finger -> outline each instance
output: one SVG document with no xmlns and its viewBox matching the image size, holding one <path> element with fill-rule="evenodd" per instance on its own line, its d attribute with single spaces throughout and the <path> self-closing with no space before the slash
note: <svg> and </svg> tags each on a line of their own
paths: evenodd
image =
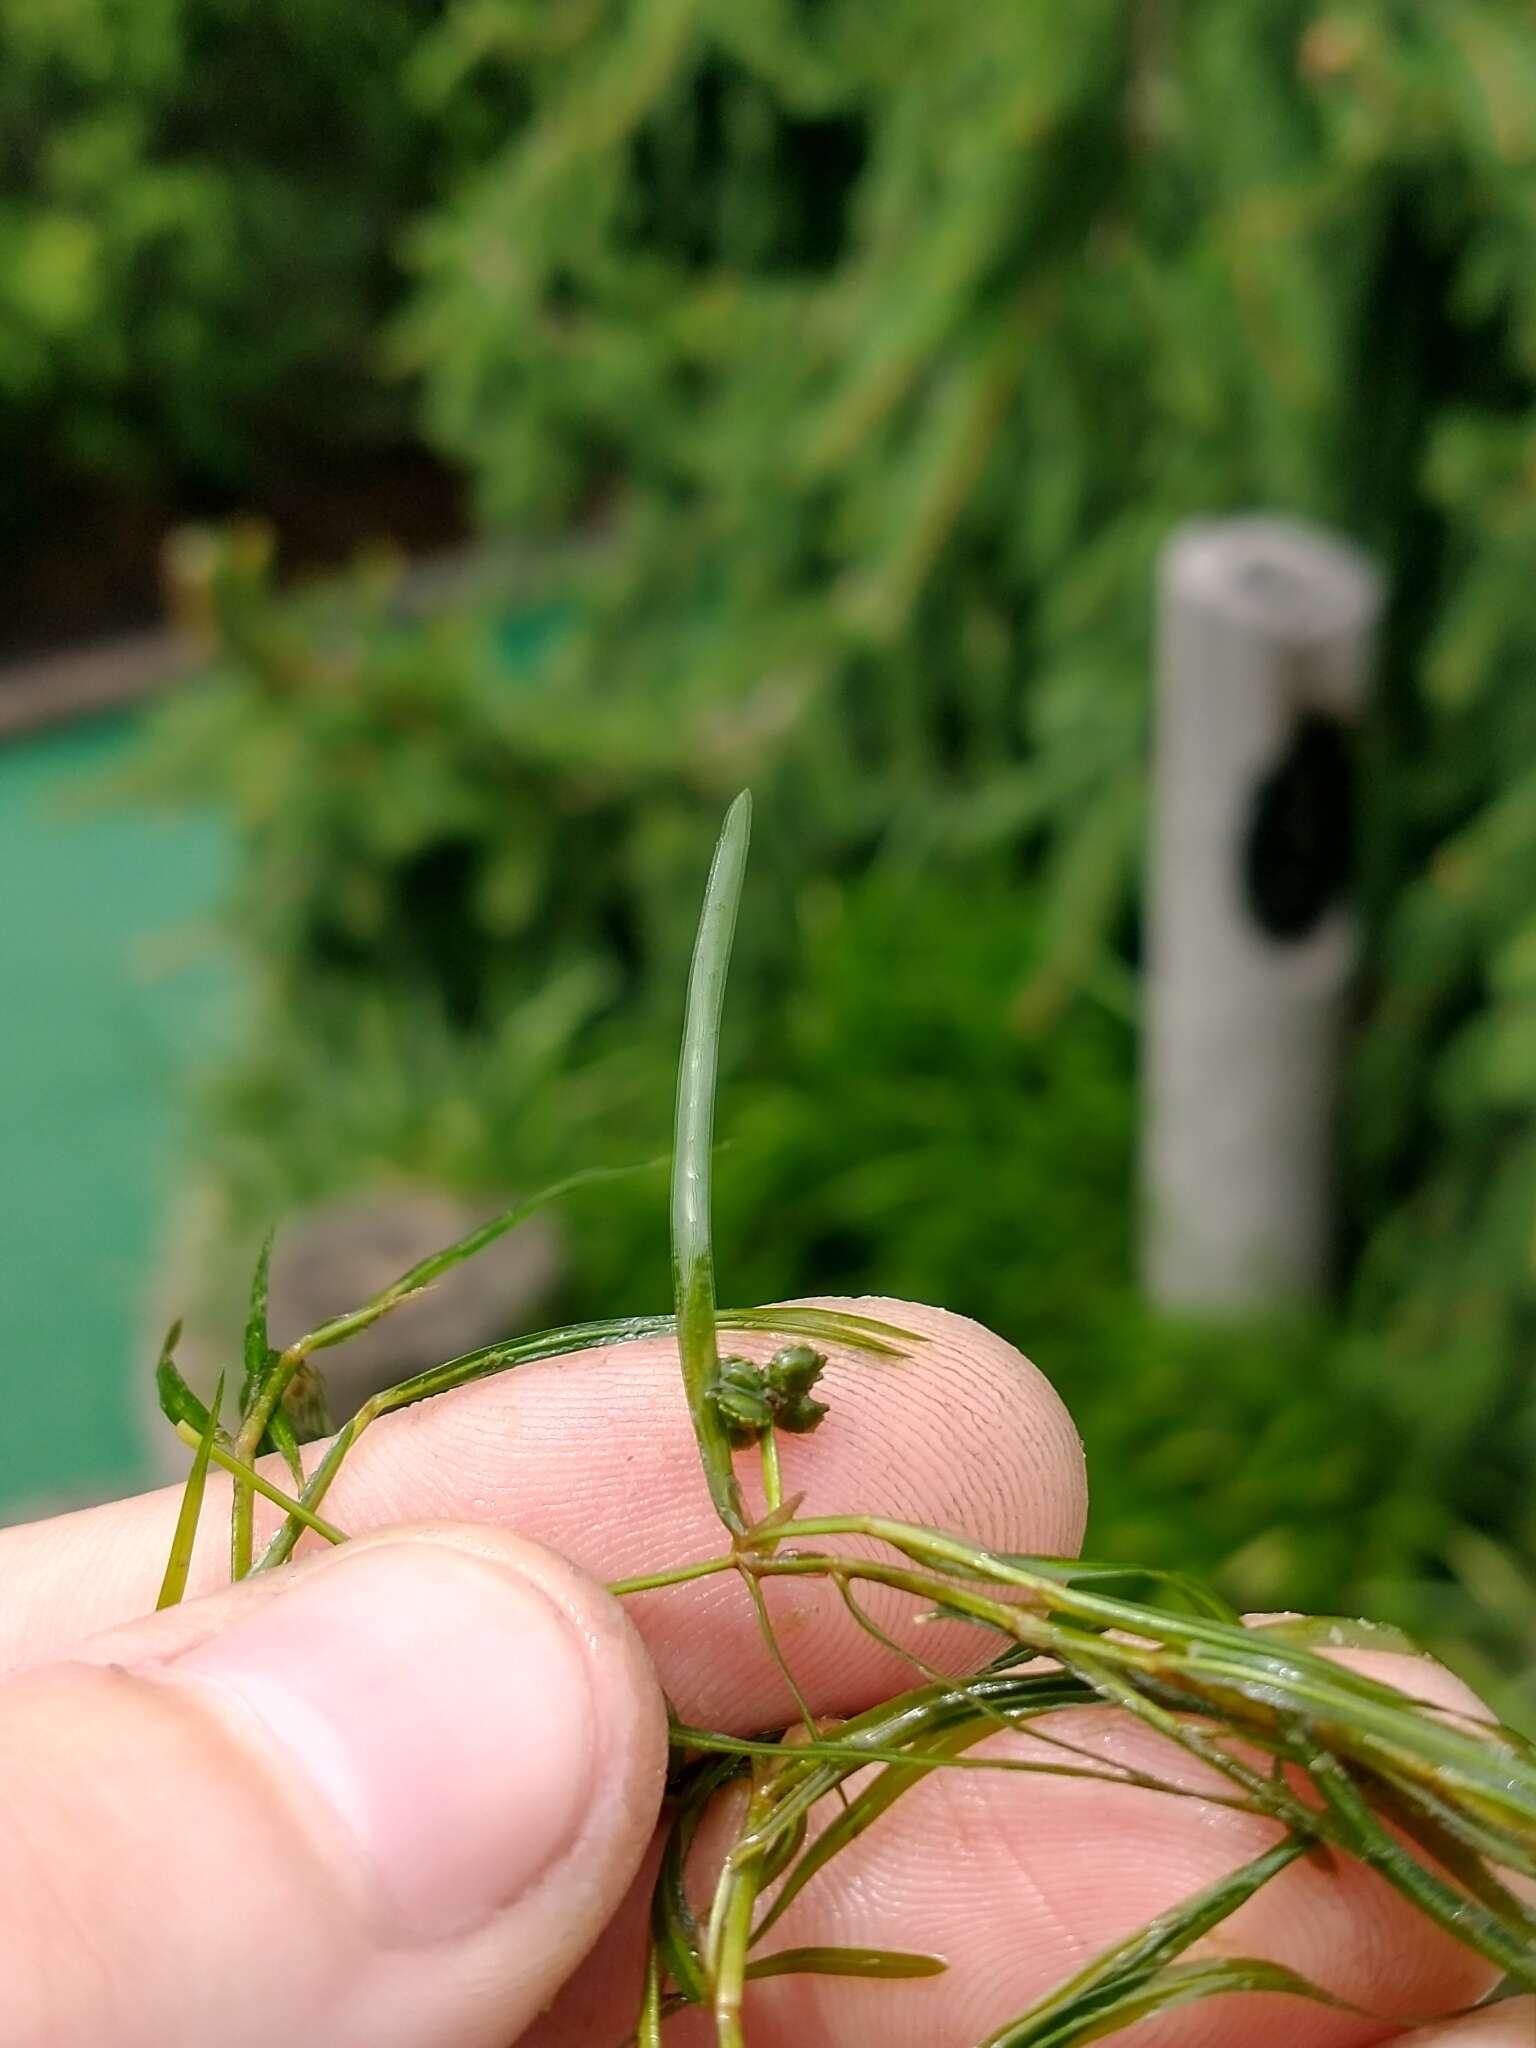
<svg viewBox="0 0 1536 2048">
<path fill-rule="evenodd" d="M 939 1954 L 950 1966 L 942 1977 L 903 1983 L 789 1976 L 748 1986 L 748 2019 L 755 2048 L 972 2048 L 1105 1950 L 1274 1845 L 1276 1825 L 1201 1800 L 1117 1784 L 999 1772 L 934 1770 L 816 1876 L 762 1944 L 762 1953 L 802 1946 L 851 1946 Z M 1219 1928 L 1198 1953 L 1263 1957 L 1284 1964 L 1366 2012 L 1366 2017 L 1276 1996 L 1227 1996 L 1165 2015 L 1132 2038 L 1171 2048 L 1363 2048 L 1397 2036 L 1396 2019 L 1454 2012 L 1486 1995 L 1497 1973 L 1431 1923 L 1358 1863 L 1310 1859 L 1289 1868 Z M 527 2048 L 577 2048 L 633 2024 L 643 1933 L 640 1903 L 634 1900 L 604 1941 L 592 1971 L 532 2034 Z M 1183 1751 L 1121 1712 L 1093 1708 L 1047 1717 L 1040 1732 L 1084 1748 L 1104 1769 L 1129 1767 L 1191 1792 L 1231 1789 Z M 1465 1712 L 1477 1705 L 1457 1681 L 1424 1660 L 1365 1658 L 1376 1677 Z M 1000 1734 L 971 1752 L 1061 1764 L 1064 1757 L 1037 1738 Z M 700 2014 L 670 2023 L 675 2048 L 705 2048 L 714 2037 Z M 593 2010 L 594 1985 L 613 1985 L 609 2008 Z M 1465 2048 L 1513 2048 L 1499 2031 Z"/>
<path fill-rule="evenodd" d="M 1483 2012 L 1413 2035 L 1414 2048 L 1531 2048 L 1536 2041 L 1536 2000 L 1523 1998 L 1502 2003 Z"/>
<path fill-rule="evenodd" d="M 638 1575 L 721 1553 L 724 1544 L 700 1473 L 671 1340 L 656 1340 L 534 1364 L 382 1420 L 358 1442 L 327 1504 L 327 1513 L 350 1531 L 421 1518 L 464 1518 L 510 1525 L 558 1550 L 599 1580 Z M 1076 1550 L 1086 1509 L 1082 1452 L 1068 1416 L 1044 1377 L 1012 1347 L 965 1318 L 900 1302 L 853 1303 L 925 1336 L 904 1362 L 831 1351 L 825 1385 L 830 1414 L 817 1433 L 783 1442 L 784 1486 L 812 1511 L 878 1512 L 964 1531 L 997 1548 L 1057 1554 Z M 5 1533 L 0 1549 L 8 1612 L 0 1628 L 0 1665 L 58 1653 L 85 1633 L 142 1610 L 154 1599 L 178 1507 L 174 1491 Z M 632 1610 L 673 1699 L 685 1717 L 723 1727 L 756 1728 L 792 1717 L 795 1705 L 760 1641 L 755 1617 L 738 1582 L 728 1577 L 636 1600 Z M 850 1712 L 909 1682 L 907 1668 L 848 1626 L 831 1588 L 808 1583 L 769 1589 L 776 1625 L 796 1673 L 818 1711 Z M 201 1584 L 215 1584 L 224 1568 L 218 1525 L 223 1496 L 213 1488 L 195 1569 Z M 975 1638 L 924 1637 L 935 1662 L 976 1654 Z M 744 1353 L 765 1357 L 777 1340 L 731 1337 Z M 897 1603 L 869 1603 L 888 1618 Z"/>
<path fill-rule="evenodd" d="M 432 2048 L 504 2048 L 551 1998 L 623 1897 L 653 1829 L 665 1774 L 666 1720 L 654 1674 L 616 1603 L 551 1554 L 497 1532 L 445 1527 L 391 1533 L 117 1631 L 73 1661 L 36 1668 L 0 1687 L 5 1823 L 0 1829 L 0 1980 L 6 1985 L 4 2039 L 73 2048 L 198 2048 L 214 2039 L 230 2048 L 290 2039 Z"/>
</svg>

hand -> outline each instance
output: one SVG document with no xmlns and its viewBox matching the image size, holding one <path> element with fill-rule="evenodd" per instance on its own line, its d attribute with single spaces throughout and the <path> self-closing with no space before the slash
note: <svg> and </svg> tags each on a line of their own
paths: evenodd
<svg viewBox="0 0 1536 2048">
<path fill-rule="evenodd" d="M 671 1347 L 650 1342 L 525 1368 L 380 1422 L 345 1467 L 326 1511 L 358 1541 L 153 1616 L 178 1495 L 159 1494 L 0 1534 L 0 2042 L 12 2048 L 264 2048 L 278 2040 L 351 2048 L 609 2048 L 631 2025 L 666 1741 L 661 1687 L 688 1721 L 752 1733 L 793 1717 L 738 1586 L 727 1576 L 617 1604 L 594 1583 L 717 1553 L 721 1544 L 697 1467 Z M 904 1985 L 785 1978 L 754 1987 L 753 2041 L 762 2048 L 966 2048 L 1100 1948 L 1250 1856 L 1273 1836 L 1266 1822 L 1152 1792 L 1030 1775 L 934 1773 L 810 1887 L 783 1924 L 785 1940 L 938 1949 L 949 1974 Z M 786 1489 L 825 1509 L 876 1509 L 1018 1551 L 1069 1553 L 1081 1537 L 1086 1491 L 1077 1437 L 1048 1384 L 1006 1344 L 956 1317 L 894 1304 L 888 1313 L 934 1340 L 901 1367 L 833 1361 L 827 1428 L 783 1445 Z M 1222 1945 L 1275 1957 L 1367 2009 L 1399 2016 L 1446 2014 L 1487 1993 L 1490 1973 L 1365 1871 L 1288 1869 L 1220 1930 Z M 825 1586 L 772 1588 L 784 1647 L 817 1712 L 851 1713 L 913 1682 L 907 1667 L 852 1628 Z M 1273 1998 L 1186 2008 L 1141 2037 L 1167 2048 L 1276 2048 L 1357 2048 L 1397 2036 L 1392 2025 Z M 1536 2004 L 1525 1999 L 1413 2037 L 1424 2048 L 1531 2048 Z M 1154 1737 L 1107 1710 L 1071 1714 L 1073 1739 L 1167 1768 Z M 193 1591 L 219 1583 L 219 1500 L 212 1490 Z M 1380 1667 L 1465 1704 L 1447 1675 L 1389 1658 Z M 668 2027 L 677 2048 L 697 2048 L 707 2035 L 693 2015 Z"/>
</svg>

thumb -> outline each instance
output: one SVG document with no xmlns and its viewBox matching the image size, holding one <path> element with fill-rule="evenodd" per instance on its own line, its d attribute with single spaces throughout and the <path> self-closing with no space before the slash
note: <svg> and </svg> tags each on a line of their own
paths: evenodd
<svg viewBox="0 0 1536 2048">
<path fill-rule="evenodd" d="M 202 2048 L 297 2039 L 332 2048 L 507 2048 L 580 1961 L 623 1896 L 654 1827 L 665 1769 L 665 1713 L 651 1668 L 616 1603 L 553 1554 L 492 1529 L 440 1526 L 382 1533 L 92 1640 L 72 1662 L 37 1669 L 0 1687 L 0 2042 L 70 2048 Z"/>
<path fill-rule="evenodd" d="M 1417 2033 L 1412 2037 L 1419 2048 L 1528 2048 L 1536 2038 L 1536 2000 L 1523 1998 L 1508 2001 L 1458 2020 Z"/>
</svg>

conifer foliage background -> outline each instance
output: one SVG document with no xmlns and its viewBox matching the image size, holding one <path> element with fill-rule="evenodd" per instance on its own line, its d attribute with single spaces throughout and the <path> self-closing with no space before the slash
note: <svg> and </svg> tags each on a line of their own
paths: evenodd
<svg viewBox="0 0 1536 2048">
<path fill-rule="evenodd" d="M 476 477 L 486 517 L 522 532 L 596 522 L 605 542 L 567 585 L 570 620 L 491 728 L 535 767 L 508 855 L 492 811 L 456 809 L 451 760 L 434 830 L 471 846 L 460 908 L 492 859 L 530 933 L 566 865 L 545 857 L 583 807 L 648 822 L 588 927 L 590 956 L 625 967 L 597 1007 L 676 989 L 674 950 L 645 906 L 702 856 L 720 792 L 751 772 L 778 831 L 768 863 L 802 928 L 817 888 L 860 890 L 871 868 L 953 877 L 950 919 L 998 914 L 972 878 L 1005 879 L 1030 905 L 1018 971 L 955 992 L 1037 1043 L 1132 1002 L 1154 556 L 1179 519 L 1259 506 L 1317 518 L 1359 537 L 1386 566 L 1394 601 L 1366 750 L 1361 884 L 1369 951 L 1348 1125 L 1348 1331 L 1317 1371 L 1366 1387 L 1393 1427 L 1369 1487 L 1393 1487 L 1398 1548 L 1459 1560 L 1523 1630 L 1518 1584 L 1477 1542 L 1536 1544 L 1536 18 L 1520 0 L 886 0 L 455 0 L 411 59 L 416 104 L 512 110 L 454 194 L 412 233 L 416 290 L 393 347 L 424 384 L 430 433 Z M 315 817 L 346 818 L 354 863 L 365 797 L 324 770 L 335 684 L 285 701 L 283 744 L 310 761 L 305 805 L 247 804 L 253 895 L 293 874 L 299 833 L 324 850 Z M 203 721 L 204 760 L 239 779 L 240 737 L 273 716 L 258 662 Z M 758 1196 L 789 1205 L 808 1168 L 777 1120 Z M 866 1048 L 826 1027 L 800 1041 L 825 1083 Z M 982 1311 L 986 1288 L 925 1254 L 913 1260 Z M 990 1195 L 955 1172 L 956 1200 L 979 1216 Z M 388 833 L 373 916 L 389 930 Z M 858 1007 L 835 975 L 823 1000 L 845 1018 Z M 846 1215 L 809 1248 L 847 1252 Z M 857 1241 L 878 1265 L 878 1226 L 862 1214 Z M 787 940 L 766 985 L 804 960 Z M 1242 1366 L 1200 1353 L 1211 1382 Z M 542 953 L 507 939 L 532 979 Z M 287 965 L 308 972 L 291 922 Z"/>
<path fill-rule="evenodd" d="M 611 500 L 616 547 L 568 664 L 593 689 L 708 718 L 720 696 L 793 695 L 830 751 L 818 830 L 832 840 L 988 836 L 1031 855 L 1045 871 L 1062 981 L 1085 972 L 1135 880 L 1153 551 L 1177 519 L 1263 504 L 1317 517 L 1361 537 L 1393 576 L 1394 616 L 1369 745 L 1363 887 L 1374 940 L 1356 1102 L 1353 1225 L 1371 1323 L 1392 1328 L 1392 1358 L 1426 1405 L 1455 1411 L 1496 1473 L 1536 1463 L 1536 109 L 1536 17 L 1517 0 L 1077 0 L 1069 7 L 932 0 L 601 0 L 570 13 L 461 4 L 438 35 L 435 65 L 516 65 L 530 91 L 530 122 L 418 238 L 423 285 L 411 324 L 437 435 L 475 470 L 492 515 L 560 517 L 598 494 Z"/>
</svg>

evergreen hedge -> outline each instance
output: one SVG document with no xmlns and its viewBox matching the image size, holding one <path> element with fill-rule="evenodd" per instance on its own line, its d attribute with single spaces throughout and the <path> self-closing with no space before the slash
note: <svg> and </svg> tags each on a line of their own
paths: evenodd
<svg viewBox="0 0 1536 2048">
<path fill-rule="evenodd" d="M 247 498 L 280 481 L 390 449 L 414 435 L 410 392 L 386 365 L 381 326 L 401 295 L 395 240 L 456 155 L 460 119 L 427 119 L 403 90 L 411 56 L 425 28 L 442 14 L 436 0 L 272 0 L 237 8 L 212 0 L 7 0 L 0 4 L 0 560 L 50 534 L 78 551 L 81 587 L 95 575 L 104 535 L 77 523 L 114 498 L 142 506 L 147 519 Z"/>
</svg>

